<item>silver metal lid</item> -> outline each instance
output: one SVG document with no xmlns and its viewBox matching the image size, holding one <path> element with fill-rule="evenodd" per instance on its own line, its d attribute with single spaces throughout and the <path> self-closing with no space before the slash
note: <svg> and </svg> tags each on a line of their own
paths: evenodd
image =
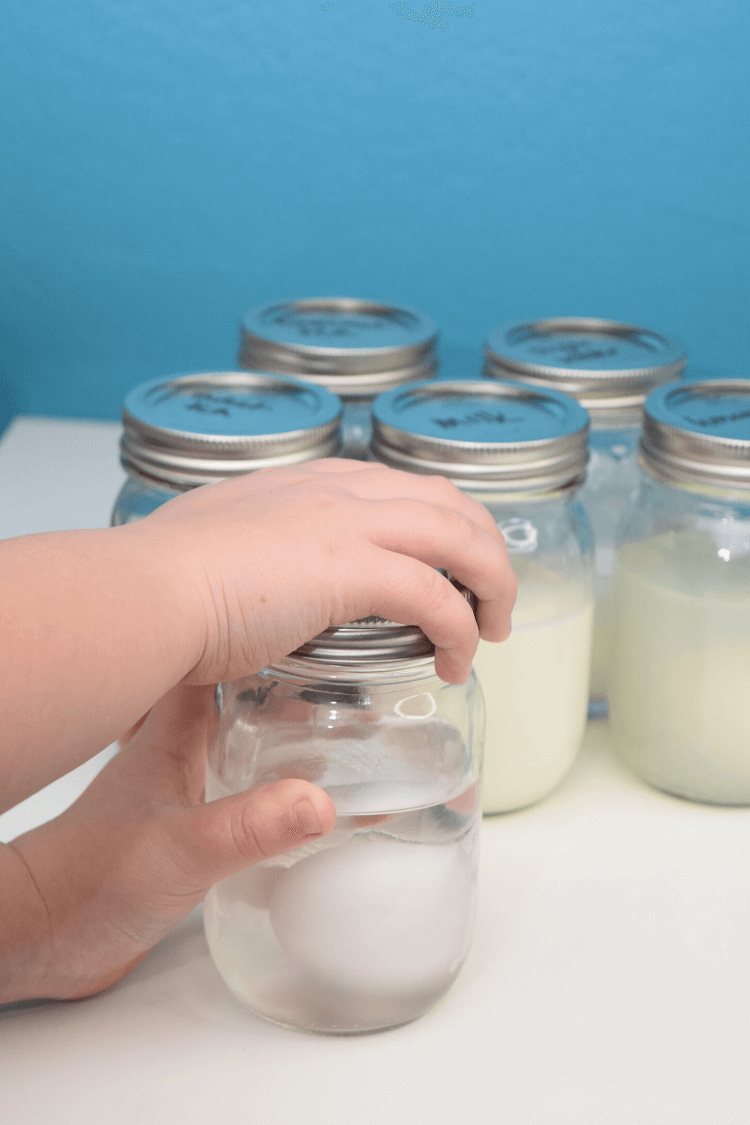
<svg viewBox="0 0 750 1125">
<path fill-rule="evenodd" d="M 645 396 L 657 385 L 676 379 L 688 360 L 683 346 L 676 340 L 644 328 L 602 319 L 563 317 L 503 325 L 490 332 L 485 342 L 485 376 L 516 379 L 542 386 L 553 387 L 575 398 L 592 413 L 592 421 L 611 425 L 610 416 L 623 415 L 617 421 L 638 421 Z"/>
<path fill-rule="evenodd" d="M 678 482 L 695 483 L 750 490 L 750 379 L 717 379 L 675 383 L 657 388 L 646 399 L 640 449 L 644 461 L 661 477 Z"/>
<path fill-rule="evenodd" d="M 434 656 L 435 646 L 418 627 L 398 624 L 375 615 L 337 627 L 329 628 L 294 652 L 293 657 L 304 657 L 319 663 L 342 665 L 388 663 L 429 658 Z M 469 603 L 476 616 L 478 600 L 474 593 L 452 578 L 451 583 Z"/>
<path fill-rule="evenodd" d="M 293 655 L 335 665 L 392 661 L 429 657 L 434 655 L 434 646 L 418 627 L 401 625 L 373 616 L 335 628 L 330 628 L 300 647 Z"/>
<path fill-rule="evenodd" d="M 241 367 L 286 373 L 310 380 L 346 398 L 368 397 L 406 382 L 433 377 L 437 371 L 437 326 L 432 318 L 409 308 L 354 298 L 307 298 L 266 304 L 250 310 L 242 319 L 239 361 Z"/>
<path fill-rule="evenodd" d="M 372 452 L 377 459 L 393 467 L 420 473 L 440 473 L 472 491 L 512 492 L 557 490 L 582 482 L 587 464 L 589 419 L 585 410 L 573 399 L 558 392 L 510 382 L 457 380 L 415 384 L 380 395 L 374 402 Z"/>
<path fill-rule="evenodd" d="M 122 412 L 124 431 L 121 443 L 121 462 L 126 470 L 176 488 L 186 488 L 264 468 L 295 464 L 336 454 L 340 447 L 341 401 L 328 391 L 305 382 L 264 373 L 243 371 L 194 374 L 150 381 L 134 388 L 126 396 Z"/>
</svg>

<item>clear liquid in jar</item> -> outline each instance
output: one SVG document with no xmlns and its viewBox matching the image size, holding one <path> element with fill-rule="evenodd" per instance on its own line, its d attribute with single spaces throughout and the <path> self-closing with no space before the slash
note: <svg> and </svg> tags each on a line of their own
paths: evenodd
<svg viewBox="0 0 750 1125">
<path fill-rule="evenodd" d="M 339 1033 L 365 1032 L 404 1023 L 421 1015 L 444 994 L 457 975 L 469 950 L 474 923 L 480 815 L 478 784 L 453 799 L 405 809 L 396 785 L 391 799 L 392 812 L 361 811 L 339 816 L 333 833 L 215 884 L 205 899 L 204 910 L 207 939 L 216 966 L 232 992 L 253 1011 L 273 1021 L 305 1030 Z M 207 800 L 228 792 L 208 773 Z"/>
</svg>

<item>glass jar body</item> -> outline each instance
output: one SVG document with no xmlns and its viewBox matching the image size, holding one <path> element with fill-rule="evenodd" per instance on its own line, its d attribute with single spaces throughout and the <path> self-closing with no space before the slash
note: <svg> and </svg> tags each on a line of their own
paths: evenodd
<svg viewBox="0 0 750 1125">
<path fill-rule="evenodd" d="M 617 428 L 604 427 L 593 419 L 589 440 L 590 456 L 586 480 L 580 492 L 580 499 L 586 509 L 592 527 L 594 542 L 595 604 L 591 667 L 589 714 L 591 718 L 604 718 L 607 713 L 608 686 L 612 656 L 612 594 L 617 526 L 624 511 L 637 492 L 639 480 L 637 460 L 637 447 L 640 427 L 637 423 Z"/>
<path fill-rule="evenodd" d="M 483 713 L 481 693 L 474 678 L 464 685 L 445 684 L 436 677 L 432 660 L 373 673 L 316 667 L 312 661 L 291 657 L 281 665 L 234 684 L 221 685 L 217 695 L 220 716 L 218 736 L 210 752 L 206 780 L 206 800 L 256 787 L 280 778 L 304 778 L 324 788 L 336 802 L 337 822 L 333 833 L 215 884 L 205 899 L 204 911 L 207 939 L 216 966 L 234 995 L 258 1015 L 303 1030 L 346 1034 L 394 1026 L 418 1017 L 446 992 L 466 957 L 473 933 L 480 820 L 479 783 Z"/>
<path fill-rule="evenodd" d="M 371 395 L 367 397 L 360 397 L 342 398 L 343 407 L 342 424 L 342 448 L 339 456 L 352 459 L 367 460 L 372 430 L 372 405 L 375 397 Z"/>
<path fill-rule="evenodd" d="M 133 522 L 143 518 L 169 500 L 180 494 L 179 490 L 171 490 L 167 486 L 157 484 L 139 476 L 129 475 L 116 499 L 111 518 L 111 526 L 119 526 Z"/>
<path fill-rule="evenodd" d="M 568 772 L 578 751 L 586 722 L 593 614 L 593 568 L 591 534 L 586 512 L 571 489 L 564 493 L 510 498 L 474 493 L 489 510 L 504 535 L 518 584 L 511 636 L 500 645 L 480 639 L 474 665 L 485 698 L 486 720 L 482 805 L 485 813 L 505 812 L 531 805 L 549 794 Z"/>
<path fill-rule="evenodd" d="M 750 715 L 746 703 L 750 672 L 750 495 L 661 482 L 644 467 L 639 490 L 620 526 L 614 582 L 614 644 L 610 694 L 611 724 L 618 751 L 635 772 L 656 787 L 680 796 L 716 804 L 750 805 Z"/>
</svg>

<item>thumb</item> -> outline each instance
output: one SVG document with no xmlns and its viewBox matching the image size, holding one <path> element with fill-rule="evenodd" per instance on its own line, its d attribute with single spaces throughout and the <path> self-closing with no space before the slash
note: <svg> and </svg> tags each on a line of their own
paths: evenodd
<svg viewBox="0 0 750 1125">
<path fill-rule="evenodd" d="M 330 797 L 321 789 L 304 780 L 290 779 L 274 782 L 252 791 L 244 792 L 184 810 L 179 817 L 185 857 L 197 882 L 205 888 L 222 879 L 253 864 L 294 849 L 314 838 L 325 836 L 333 829 L 336 819 L 335 807 Z"/>
</svg>

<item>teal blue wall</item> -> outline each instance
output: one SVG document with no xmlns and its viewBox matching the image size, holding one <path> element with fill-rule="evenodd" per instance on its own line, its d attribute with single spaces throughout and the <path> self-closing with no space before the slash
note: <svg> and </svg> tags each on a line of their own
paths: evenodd
<svg viewBox="0 0 750 1125">
<path fill-rule="evenodd" d="M 5 0 L 0 65 L 1 262 L 0 291 L 0 418 L 16 411 L 114 418 L 126 388 L 159 374 L 234 366 L 238 318 L 247 307 L 267 299 L 308 294 L 351 294 L 407 302 L 437 317 L 449 373 L 475 374 L 484 332 L 506 318 L 575 313 L 631 319 L 676 335 L 689 346 L 693 372 L 746 372 L 750 286 L 750 5 L 744 0 L 479 0 L 474 9 L 432 4 L 433 23 L 402 17 L 384 0 L 13 0 Z M 426 5 L 415 0 L 395 8 L 419 16 Z"/>
</svg>

